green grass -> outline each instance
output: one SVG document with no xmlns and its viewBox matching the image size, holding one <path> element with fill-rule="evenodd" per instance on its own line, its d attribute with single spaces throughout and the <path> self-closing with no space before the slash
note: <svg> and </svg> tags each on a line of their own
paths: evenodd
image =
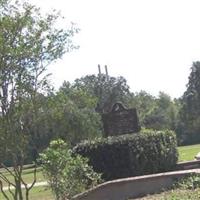
<svg viewBox="0 0 200 200">
<path fill-rule="evenodd" d="M 196 145 L 184 146 L 178 147 L 179 157 L 179 162 L 184 161 L 189 161 L 194 160 L 195 154 L 196 156 L 199 151 L 200 153 L 200 144 L 198 144 Z"/>
<path fill-rule="evenodd" d="M 55 198 L 53 196 L 51 191 L 49 187 L 45 186 L 39 186 L 31 189 L 30 194 L 30 199 L 33 200 L 54 200 Z M 33 176 L 34 168 L 27 168 L 23 170 L 23 180 L 27 183 L 32 183 L 33 179 Z M 37 178 L 37 182 L 39 182 L 46 181 L 42 173 L 42 169 L 40 166 L 38 169 L 37 167 L 37 172 L 36 176 Z M 13 181 L 13 177 L 7 171 L 3 169 L 0 169 L 6 176 L 10 181 Z M 5 198 L 1 192 L 0 193 L 0 200 L 6 199 Z M 8 185 L 7 184 L 6 182 L 3 182 L 3 185 L 4 187 Z M 11 196 L 7 190 L 6 194 L 8 194 L 11 198 Z"/>
<path fill-rule="evenodd" d="M 53 200 L 55 199 L 52 194 L 52 193 L 49 187 L 45 186 L 38 186 L 40 187 L 35 187 L 31 189 L 30 194 L 30 199 L 33 200 Z M 25 166 L 25 168 L 22 175 L 23 179 L 26 183 L 32 183 L 34 175 L 33 176 L 34 168 L 26 168 Z M 42 168 L 40 167 L 38 168 L 37 169 L 36 178 L 37 182 L 41 182 L 46 181 L 42 173 Z M 13 176 L 8 172 L 4 169 L 0 169 L 0 170 L 9 180 L 13 182 Z M 0 200 L 6 199 L 5 198 L 1 192 L 0 193 Z M 3 185 L 4 187 L 7 186 L 7 183 L 3 181 Z M 7 190 L 6 193 L 7 194 L 11 197 L 10 193 Z"/>
<path fill-rule="evenodd" d="M 23 175 L 22 173 L 23 180 L 27 183 L 32 183 L 34 175 L 33 177 L 33 174 L 34 168 L 29 168 L 24 170 L 23 171 Z M 45 179 L 42 173 L 42 168 L 37 168 L 36 179 L 37 182 L 41 182 L 46 180 Z M 12 175 L 4 170 L 3 171 L 4 175 L 6 175 L 6 176 L 9 180 L 13 182 L 13 180 L 14 180 Z M 7 183 L 3 181 L 3 186 L 7 186 Z"/>
<path fill-rule="evenodd" d="M 45 186 L 40 186 L 42 187 L 37 187 L 33 188 L 30 192 L 29 199 L 32 200 L 55 200 L 55 199 L 49 187 Z M 6 199 L 5 198 L 1 192 L 0 193 L 0 199 L 2 200 Z M 8 193 L 10 192 L 6 192 L 7 196 L 8 194 L 10 198 L 12 196 Z"/>
</svg>

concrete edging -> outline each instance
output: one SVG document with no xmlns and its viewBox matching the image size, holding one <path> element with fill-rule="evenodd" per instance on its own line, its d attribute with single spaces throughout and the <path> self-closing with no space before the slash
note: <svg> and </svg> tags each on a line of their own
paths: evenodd
<svg viewBox="0 0 200 200">
<path fill-rule="evenodd" d="M 106 182 L 96 187 L 78 195 L 75 196 L 71 199 L 76 200 L 126 200 L 130 198 L 134 198 L 161 191 L 165 188 L 171 187 L 175 180 L 176 180 L 189 174 L 194 173 L 200 174 L 200 169 L 189 169 L 191 170 L 187 170 L 168 172 L 162 173 L 135 177 L 119 179 L 111 181 Z"/>
<path fill-rule="evenodd" d="M 178 171 L 179 170 L 184 170 L 191 169 L 200 168 L 200 160 L 191 160 L 193 161 L 189 161 L 179 162 L 176 167 Z"/>
</svg>

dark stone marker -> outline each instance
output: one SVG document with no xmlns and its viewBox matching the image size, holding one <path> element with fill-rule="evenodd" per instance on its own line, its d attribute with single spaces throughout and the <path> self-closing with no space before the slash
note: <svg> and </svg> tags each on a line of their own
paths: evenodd
<svg viewBox="0 0 200 200">
<path fill-rule="evenodd" d="M 125 134 L 130 133 L 135 133 L 140 131 L 140 128 L 138 120 L 137 113 L 135 108 L 129 109 L 124 108 L 124 107 L 121 103 L 117 103 L 113 105 L 111 112 L 107 113 L 105 113 L 102 115 L 102 119 L 104 128 L 105 136 L 113 136 Z"/>
</svg>

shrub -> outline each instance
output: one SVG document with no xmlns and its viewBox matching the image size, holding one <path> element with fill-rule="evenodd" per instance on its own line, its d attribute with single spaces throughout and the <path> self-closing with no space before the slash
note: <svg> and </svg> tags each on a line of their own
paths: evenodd
<svg viewBox="0 0 200 200">
<path fill-rule="evenodd" d="M 73 151 L 89 159 L 89 162 L 93 167 L 95 171 L 103 174 L 103 179 L 108 180 L 132 176 L 141 175 L 160 172 L 168 171 L 174 168 L 176 164 L 178 158 L 176 138 L 175 133 L 171 131 L 151 131 L 144 130 L 139 134 L 131 134 L 123 135 L 115 137 L 110 137 L 101 139 L 97 139 L 93 141 L 86 141 L 81 143 L 74 147 Z"/>
<path fill-rule="evenodd" d="M 174 183 L 173 188 L 174 189 L 178 188 L 188 190 L 188 189 L 190 190 L 194 190 L 198 188 L 200 188 L 200 175 L 195 173 L 191 173 L 193 174 L 190 174 L 180 179 L 179 179 Z"/>
<path fill-rule="evenodd" d="M 56 140 L 51 142 L 49 147 L 40 155 L 40 162 L 42 163 L 43 171 L 45 176 L 48 180 L 52 190 L 55 195 L 57 200 L 61 200 L 68 199 L 77 194 L 97 184 L 101 179 L 99 174 L 93 171 L 92 167 L 88 165 L 88 159 L 83 157 L 79 155 L 73 155 L 72 157 L 72 152 L 64 141 L 60 140 Z"/>
</svg>

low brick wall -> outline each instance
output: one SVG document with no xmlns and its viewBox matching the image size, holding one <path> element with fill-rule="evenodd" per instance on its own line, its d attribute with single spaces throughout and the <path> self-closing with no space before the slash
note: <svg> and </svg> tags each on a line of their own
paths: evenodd
<svg viewBox="0 0 200 200">
<path fill-rule="evenodd" d="M 85 192 L 74 197 L 73 200 L 126 200 L 130 198 L 134 198 L 161 191 L 163 189 L 172 186 L 173 182 L 178 179 L 192 173 L 200 173 L 200 169 L 193 169 L 191 170 L 186 170 L 170 172 L 155 174 L 151 175 L 141 176 L 129 178 L 120 179 L 112 181 L 106 182 L 92 189 Z"/>
</svg>

